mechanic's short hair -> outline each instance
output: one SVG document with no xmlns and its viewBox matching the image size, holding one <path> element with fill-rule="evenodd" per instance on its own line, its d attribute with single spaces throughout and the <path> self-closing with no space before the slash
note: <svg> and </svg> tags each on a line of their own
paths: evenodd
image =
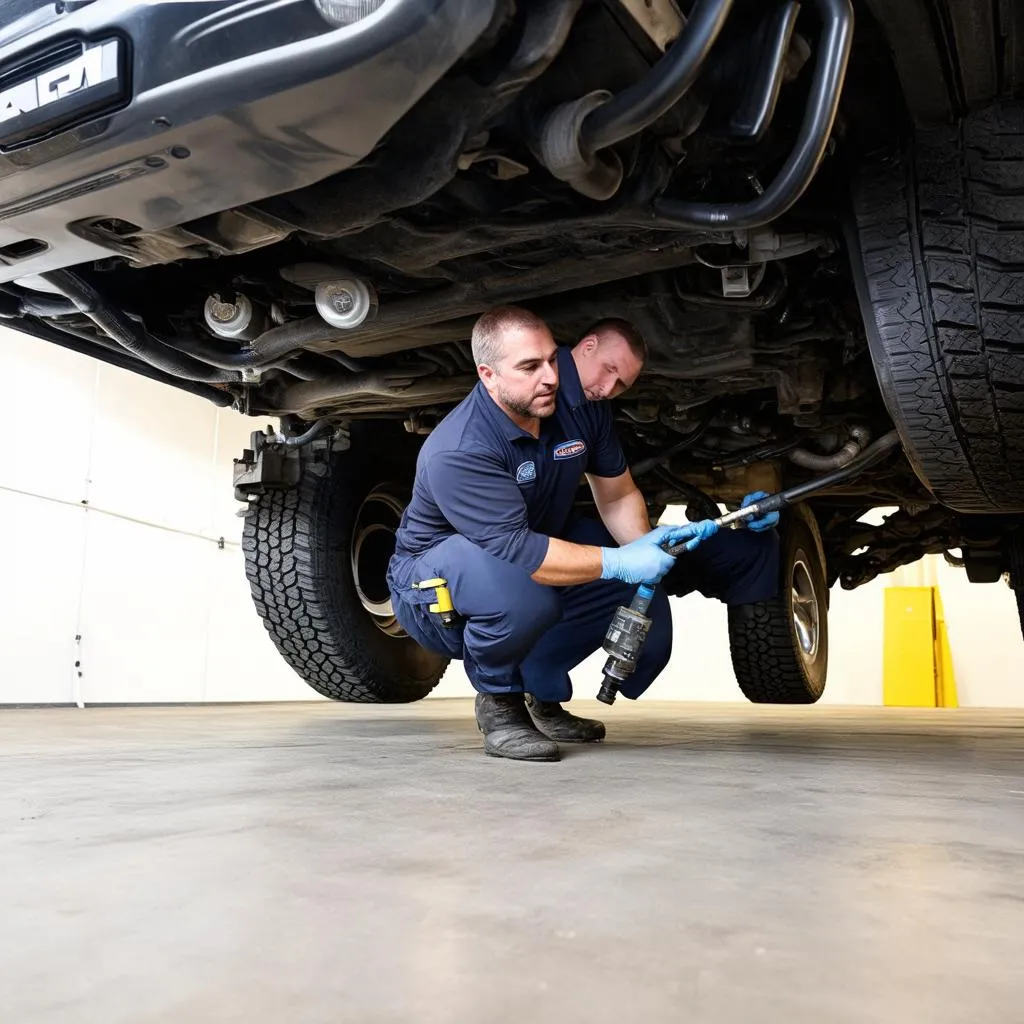
<svg viewBox="0 0 1024 1024">
<path fill-rule="evenodd" d="M 504 341 L 506 333 L 516 330 L 548 330 L 547 326 L 542 319 L 529 311 L 515 306 L 508 305 L 496 307 L 486 312 L 479 317 L 473 327 L 471 337 L 472 355 L 476 366 L 486 365 L 496 369 L 504 354 Z"/>
<path fill-rule="evenodd" d="M 594 322 L 580 337 L 586 337 L 594 333 L 602 341 L 606 336 L 614 334 L 622 337 L 626 342 L 631 352 L 639 361 L 641 365 L 645 364 L 648 356 L 648 347 L 639 331 L 627 320 L 615 317 L 607 317 Z"/>
</svg>

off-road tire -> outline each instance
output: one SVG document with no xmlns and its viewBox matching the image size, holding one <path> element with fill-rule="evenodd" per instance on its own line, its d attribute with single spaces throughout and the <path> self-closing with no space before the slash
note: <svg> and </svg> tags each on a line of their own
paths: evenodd
<svg viewBox="0 0 1024 1024">
<path fill-rule="evenodd" d="M 871 153 L 855 177 L 854 198 L 853 266 L 873 360 L 887 408 L 896 425 L 917 475 L 942 503 L 961 512 L 1024 511 L 1024 103 L 1004 101 L 967 116 L 957 125 L 920 128 L 906 150 Z"/>
<path fill-rule="evenodd" d="M 730 607 L 728 611 L 729 640 L 733 667 L 739 687 L 747 699 L 754 703 L 807 704 L 816 702 L 824 692 L 828 659 L 827 588 L 825 559 L 820 535 L 813 514 L 802 504 L 786 512 L 780 524 L 780 587 L 778 596 L 771 600 Z M 794 565 L 798 561 L 805 565 L 818 602 L 818 640 L 815 654 L 809 659 L 801 652 L 793 621 L 793 583 Z"/>
<path fill-rule="evenodd" d="M 334 700 L 363 703 L 405 703 L 423 698 L 435 686 L 448 662 L 418 646 L 410 637 L 385 635 L 360 602 L 351 566 L 351 541 L 357 510 L 377 480 L 352 452 L 328 453 L 322 450 L 304 455 L 302 479 L 296 487 L 259 496 L 248 508 L 242 541 L 248 579 L 256 607 L 275 645 L 290 666 L 317 692 Z"/>
</svg>

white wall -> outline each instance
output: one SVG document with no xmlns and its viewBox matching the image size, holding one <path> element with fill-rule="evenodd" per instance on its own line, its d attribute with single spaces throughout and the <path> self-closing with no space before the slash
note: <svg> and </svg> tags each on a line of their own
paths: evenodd
<svg viewBox="0 0 1024 1024">
<path fill-rule="evenodd" d="M 0 703 L 320 699 L 280 659 L 251 605 L 239 544 L 242 524 L 231 489 L 231 462 L 265 421 L 247 419 L 198 398 L 8 330 L 0 329 L 0 374 L 12 399 L 6 408 L 6 444 L 0 464 Z M 962 705 L 1024 706 L 1023 652 L 1013 596 L 1004 585 L 974 586 L 939 560 L 931 559 L 852 592 L 835 590 L 832 597 L 829 682 L 825 702 L 872 705 L 881 701 L 882 597 L 885 584 L 941 584 Z M 671 665 L 650 693 L 666 700 L 739 700 L 729 660 L 724 607 L 696 595 L 673 602 L 677 645 Z M 578 696 L 595 695 L 603 658 L 596 654 L 573 673 Z M 437 697 L 471 693 L 460 665 L 454 664 L 436 691 Z"/>
<path fill-rule="evenodd" d="M 5 415 L 6 438 L 0 465 L 0 703 L 306 699 L 315 695 L 279 658 L 251 605 L 239 545 L 242 524 L 231 489 L 231 462 L 262 422 L 218 409 L 206 401 L 12 331 L 0 330 L 0 373 L 10 396 Z"/>
</svg>

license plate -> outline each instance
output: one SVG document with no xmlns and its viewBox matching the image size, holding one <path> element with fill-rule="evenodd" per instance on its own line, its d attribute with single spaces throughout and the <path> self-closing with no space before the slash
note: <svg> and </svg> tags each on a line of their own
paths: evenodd
<svg viewBox="0 0 1024 1024">
<path fill-rule="evenodd" d="M 45 135 L 80 122 L 85 116 L 117 103 L 125 97 L 126 89 L 123 42 L 117 38 L 82 45 L 77 53 L 69 54 L 64 47 L 48 61 L 45 54 L 22 62 L 20 71 L 13 71 L 0 78 L 0 147 L 7 148 Z"/>
</svg>

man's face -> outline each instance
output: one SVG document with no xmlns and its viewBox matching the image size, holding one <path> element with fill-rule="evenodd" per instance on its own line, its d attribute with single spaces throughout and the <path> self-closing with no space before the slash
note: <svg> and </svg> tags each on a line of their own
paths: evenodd
<svg viewBox="0 0 1024 1024">
<path fill-rule="evenodd" d="M 592 334 L 582 338 L 572 350 L 583 390 L 588 400 L 594 401 L 615 398 L 634 384 L 642 368 L 642 363 L 631 351 L 625 339 L 614 333 L 606 333 L 601 337 Z"/>
<path fill-rule="evenodd" d="M 508 412 L 523 418 L 546 418 L 554 414 L 558 386 L 557 347 L 548 330 L 512 329 L 505 334 L 502 356 L 496 367 L 482 366 L 478 370 L 480 377 L 491 396 Z"/>
</svg>

